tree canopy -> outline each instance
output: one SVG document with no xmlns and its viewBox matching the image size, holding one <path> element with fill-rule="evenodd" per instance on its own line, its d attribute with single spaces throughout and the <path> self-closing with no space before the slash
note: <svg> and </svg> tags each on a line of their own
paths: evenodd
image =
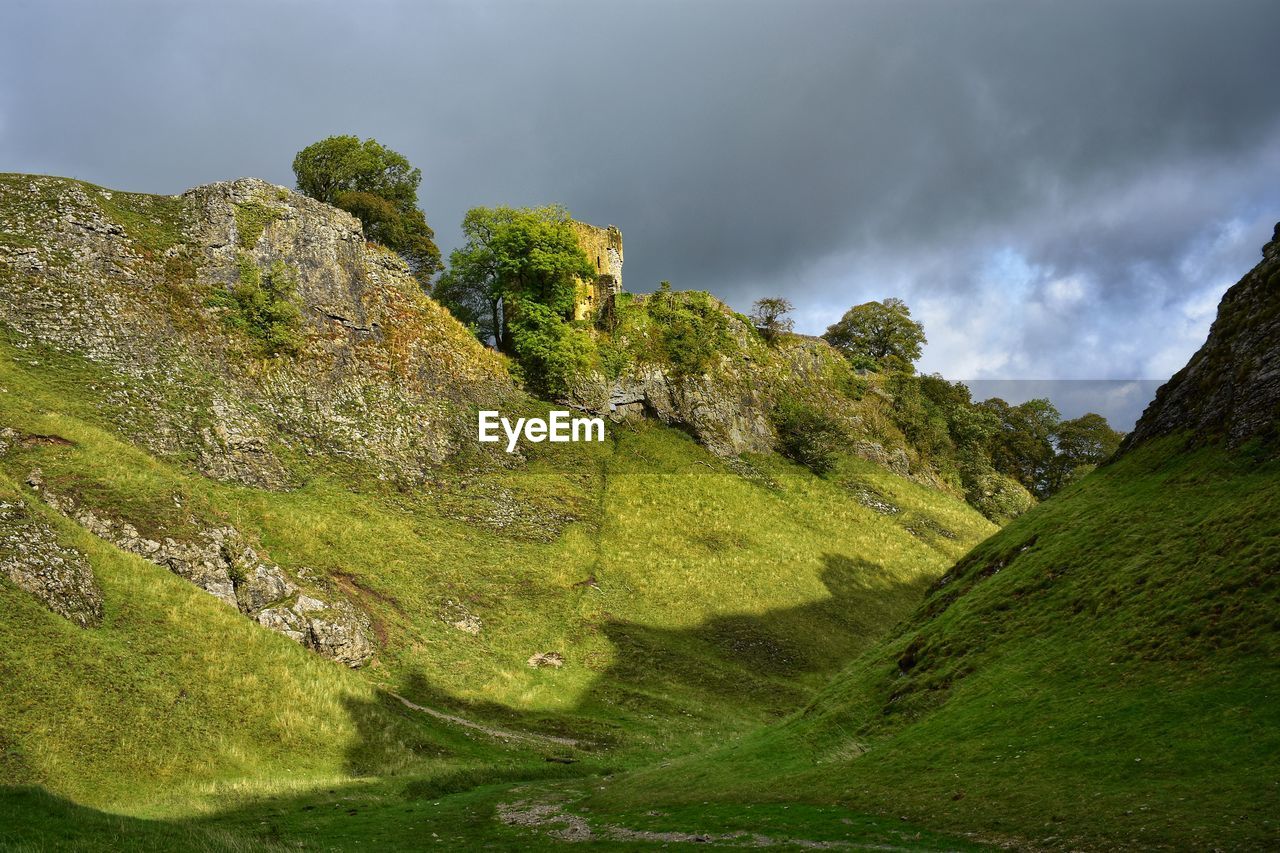
<svg viewBox="0 0 1280 853">
<path fill-rule="evenodd" d="M 417 204 L 421 173 L 402 155 L 382 145 L 372 138 L 362 141 L 357 136 L 333 136 L 308 146 L 296 154 L 293 165 L 298 191 L 348 211 L 361 221 L 367 238 L 386 246 L 401 255 L 424 287 L 441 267 L 440 252 L 434 241 L 434 234 Z"/>
<path fill-rule="evenodd" d="M 909 307 L 900 299 L 888 298 L 880 302 L 872 301 L 852 307 L 824 333 L 823 338 L 850 357 L 857 365 L 912 371 L 914 362 L 920 358 L 926 340 L 922 324 L 911 319 Z"/>
<path fill-rule="evenodd" d="M 793 304 L 787 299 L 780 297 L 766 297 L 758 300 L 754 303 L 750 319 L 756 328 L 767 342 L 773 343 L 783 334 L 792 331 L 794 325 L 793 320 L 785 316 L 793 309 Z"/>
<path fill-rule="evenodd" d="M 1056 455 L 1049 476 L 1048 487 L 1055 492 L 1075 481 L 1112 456 L 1118 448 L 1123 438 L 1123 434 L 1111 428 L 1105 417 L 1095 413 L 1087 413 L 1078 418 L 1062 421 L 1057 427 L 1055 434 Z"/>
<path fill-rule="evenodd" d="M 465 215 L 462 227 L 466 243 L 451 253 L 449 268 L 435 288 L 434 296 L 462 321 L 471 326 L 482 340 L 492 339 L 498 348 L 515 356 L 533 386 L 551 394 L 562 392 L 570 375 L 583 367 L 591 351 L 589 339 L 568 322 L 572 316 L 579 280 L 591 280 L 597 271 L 580 247 L 567 210 L 557 205 L 535 208 L 474 208 Z"/>
</svg>

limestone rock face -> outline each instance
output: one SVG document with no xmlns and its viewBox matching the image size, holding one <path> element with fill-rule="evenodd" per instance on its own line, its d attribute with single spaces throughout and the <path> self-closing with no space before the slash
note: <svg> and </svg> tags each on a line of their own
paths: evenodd
<svg viewBox="0 0 1280 853">
<path fill-rule="evenodd" d="M 91 627 L 100 623 L 103 615 L 102 595 L 86 557 L 78 551 L 60 544 L 53 529 L 36 515 L 21 501 L 0 501 L 0 573 L 8 577 L 14 584 L 42 601 L 50 610 L 82 627 Z"/>
<path fill-rule="evenodd" d="M 767 348 L 744 322 L 730 314 L 726 319 L 732 346 L 700 375 L 677 375 L 666 365 L 640 362 L 611 382 L 598 374 L 578 384 L 569 400 L 587 411 L 606 415 L 616 422 L 647 416 L 686 429 L 716 455 L 733 456 L 749 452 L 763 453 L 773 450 L 778 440 L 769 417 L 778 396 L 799 387 L 811 386 L 839 356 L 822 341 L 798 338 L 779 348 Z"/>
<path fill-rule="evenodd" d="M 224 525 L 203 529 L 189 539 L 180 540 L 170 537 L 151 539 L 141 535 L 133 524 L 95 512 L 45 490 L 41 495 L 47 504 L 102 539 L 177 574 L 262 625 L 288 637 L 322 655 L 355 668 L 367 662 L 376 653 L 370 619 L 339 594 L 328 592 L 303 593 L 280 567 L 264 560 L 235 528 Z"/>
<path fill-rule="evenodd" d="M 657 366 L 642 366 L 609 384 L 599 377 L 577 389 L 588 410 L 606 415 L 616 422 L 648 416 L 667 424 L 687 428 L 714 454 L 732 456 L 745 452 L 764 452 L 772 448 L 775 438 L 767 416 L 768 404 L 758 391 L 740 382 L 741 377 L 730 375 L 677 377 Z"/>
<path fill-rule="evenodd" d="M 0 243 L 0 323 L 17 332 L 18 347 L 46 346 L 87 357 L 110 371 L 101 388 L 104 410 L 133 439 L 159 455 L 187 457 L 206 475 L 268 489 L 288 488 L 294 480 L 285 459 L 324 453 L 364 467 L 383 479 L 418 480 L 466 443 L 474 446 L 474 408 L 498 408 L 517 393 L 501 357 L 485 350 L 446 310 L 426 297 L 397 255 L 365 241 L 358 221 L 343 211 L 257 179 L 245 179 L 202 186 L 174 198 L 113 192 L 67 179 L 0 175 L 0 231 L 14 237 Z M 282 263 L 294 285 L 293 299 L 302 316 L 297 355 L 263 359 L 248 334 L 231 323 L 225 296 L 239 284 L 245 269 L 267 270 Z"/>
<path fill-rule="evenodd" d="M 264 626 L 283 634 L 324 656 L 354 668 L 361 666 L 371 658 L 376 650 L 372 640 L 372 626 L 368 617 L 344 599 L 331 605 L 306 595 L 299 595 L 293 602 L 260 611 L 256 616 L 257 621 Z"/>
<path fill-rule="evenodd" d="M 1188 431 L 1200 440 L 1223 439 L 1231 446 L 1237 446 L 1257 436 L 1277 437 L 1275 432 L 1280 421 L 1280 224 L 1276 226 L 1273 239 L 1263 247 L 1263 260 L 1225 293 L 1206 342 L 1183 369 L 1162 386 L 1123 445 L 1121 452 L 1155 437 Z"/>
<path fill-rule="evenodd" d="M 933 470 L 913 459 L 903 446 L 890 446 L 871 438 L 860 417 L 850 410 L 850 401 L 836 392 L 832 376 L 847 367 L 844 358 L 822 339 L 792 336 L 777 346 L 767 346 L 743 320 L 725 310 L 730 345 L 701 375 L 676 375 L 669 366 L 647 362 L 637 363 L 612 382 L 597 374 L 577 384 L 568 401 L 586 411 L 607 416 L 616 422 L 648 417 L 686 430 L 713 453 L 725 457 L 776 450 L 779 441 L 770 415 L 783 396 L 801 397 L 841 424 L 850 437 L 852 452 L 897 474 L 937 488 L 940 482 Z"/>
</svg>

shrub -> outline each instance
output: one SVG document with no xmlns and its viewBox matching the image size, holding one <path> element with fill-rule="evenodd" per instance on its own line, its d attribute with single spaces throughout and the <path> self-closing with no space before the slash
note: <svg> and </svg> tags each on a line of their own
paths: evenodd
<svg viewBox="0 0 1280 853">
<path fill-rule="evenodd" d="M 593 342 L 587 333 L 565 322 L 554 308 L 535 302 L 521 302 L 510 321 L 511 349 L 524 380 L 534 392 L 552 398 L 561 397 L 568 392 L 575 378 L 590 368 L 595 353 Z"/>
<path fill-rule="evenodd" d="M 296 272 L 278 259 L 265 273 L 248 257 L 241 257 L 239 264 L 239 279 L 233 287 L 212 299 L 210 303 L 229 309 L 225 319 L 228 325 L 254 339 L 260 354 L 268 357 L 296 354 L 301 344 L 301 313 L 295 301 Z"/>
<path fill-rule="evenodd" d="M 779 437 L 779 450 L 783 455 L 821 475 L 832 469 L 847 439 L 843 429 L 837 421 L 809 404 L 796 399 L 784 398 L 775 407 L 773 414 L 773 423 Z"/>
<path fill-rule="evenodd" d="M 608 380 L 615 380 L 625 372 L 633 363 L 631 356 L 625 347 L 608 338 L 602 338 L 596 344 L 599 356 L 601 369 Z"/>
<path fill-rule="evenodd" d="M 703 374 L 714 357 L 728 348 L 729 342 L 727 318 L 719 305 L 707 293 L 694 291 L 677 293 L 670 290 L 669 286 L 652 295 L 645 304 L 651 318 L 657 326 L 657 343 L 660 358 L 670 365 L 675 375 L 682 376 Z"/>
</svg>

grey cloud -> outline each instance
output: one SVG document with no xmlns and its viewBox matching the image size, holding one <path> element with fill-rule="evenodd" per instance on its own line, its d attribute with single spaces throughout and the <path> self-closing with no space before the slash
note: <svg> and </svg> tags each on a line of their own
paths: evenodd
<svg viewBox="0 0 1280 853">
<path fill-rule="evenodd" d="M 800 327 L 818 332 L 852 302 L 899 293 L 931 320 L 925 367 L 954 375 L 1078 376 L 1140 377 L 1186 358 L 1207 328 L 1201 303 L 1249 268 L 1280 209 L 1280 52 L 1280 6 L 1271 0 L 1136 0 L 920 2 L 656 2 L 331 3 L 11 3 L 0 43 L 0 168 L 68 174 L 118 187 L 171 193 L 204 181 L 251 173 L 287 184 L 293 152 L 335 131 L 377 136 L 424 167 L 423 205 L 445 248 L 457 243 L 461 215 L 474 204 L 565 202 L 581 219 L 620 225 L 627 239 L 627 286 L 644 291 L 662 280 L 715 292 L 740 309 L 763 294 L 783 292 L 796 302 Z M 1018 257 L 1034 273 L 1021 283 L 991 275 L 994 257 Z M 1068 306 L 1062 281 L 1075 281 L 1086 298 Z M 999 324 L 967 315 L 985 307 Z"/>
</svg>

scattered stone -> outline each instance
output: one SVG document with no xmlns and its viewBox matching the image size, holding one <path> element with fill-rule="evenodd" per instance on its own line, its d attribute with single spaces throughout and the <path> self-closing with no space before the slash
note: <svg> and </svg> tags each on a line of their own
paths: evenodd
<svg viewBox="0 0 1280 853">
<path fill-rule="evenodd" d="M 558 668 L 564 665 L 565 659 L 561 653 L 555 652 L 542 652 L 532 655 L 527 662 L 528 666 L 534 668 L 553 667 Z"/>
<path fill-rule="evenodd" d="M 482 620 L 470 612 L 462 603 L 447 598 L 442 606 L 438 617 L 451 627 L 469 634 L 478 635 L 482 632 L 483 625 Z"/>
<path fill-rule="evenodd" d="M 100 625 L 103 614 L 102 596 L 87 558 L 78 550 L 60 544 L 53 529 L 31 511 L 24 502 L 0 501 L 0 573 L 8 577 L 14 584 L 42 601 L 50 610 L 84 628 Z"/>
</svg>

